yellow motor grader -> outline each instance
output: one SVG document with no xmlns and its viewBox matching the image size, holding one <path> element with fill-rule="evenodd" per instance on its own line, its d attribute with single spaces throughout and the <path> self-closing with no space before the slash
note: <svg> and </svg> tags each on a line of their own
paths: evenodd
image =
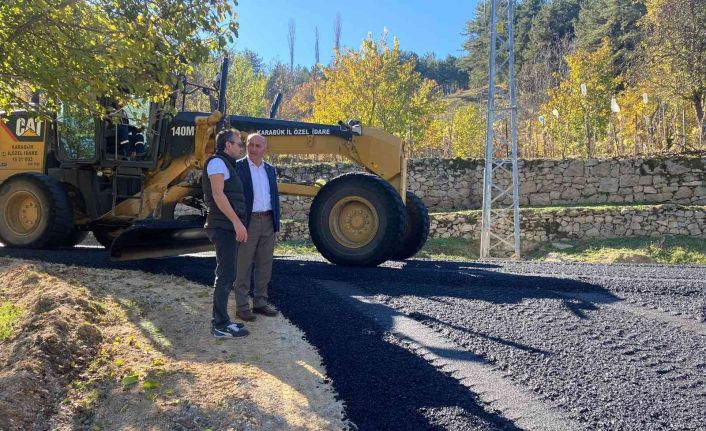
<svg viewBox="0 0 706 431">
<path fill-rule="evenodd" d="M 6 247 L 35 248 L 71 247 L 81 242 L 90 230 L 115 261 L 174 255 L 208 250 L 212 247 L 203 229 L 203 216 L 175 217 L 175 208 L 178 203 L 193 207 L 205 214 L 200 178 L 203 165 L 214 151 L 216 134 L 222 127 L 235 127 L 244 134 L 259 133 L 267 137 L 270 154 L 326 154 L 343 156 L 362 166 L 361 172 L 340 175 L 321 186 L 315 184 L 279 183 L 280 194 L 314 197 L 308 219 L 312 241 L 323 256 L 334 264 L 354 266 L 375 266 L 389 259 L 405 259 L 414 255 L 426 241 L 429 229 L 428 212 L 422 201 L 406 189 L 406 161 L 403 141 L 381 130 L 365 129 L 357 121 L 330 125 L 277 120 L 275 103 L 268 119 L 225 114 L 225 78 L 214 89 L 184 82 L 181 92 L 186 94 L 191 86 L 210 95 L 215 109 L 211 113 L 187 112 L 176 112 L 179 92 L 166 104 L 149 104 L 140 109 L 118 109 L 101 118 L 81 116 L 66 107 L 51 121 L 38 120 L 33 112 L 21 111 L 0 114 L 0 240 Z M 219 76 L 227 76 L 228 63 L 226 58 Z M 105 101 L 106 111 L 117 106 Z"/>
</svg>

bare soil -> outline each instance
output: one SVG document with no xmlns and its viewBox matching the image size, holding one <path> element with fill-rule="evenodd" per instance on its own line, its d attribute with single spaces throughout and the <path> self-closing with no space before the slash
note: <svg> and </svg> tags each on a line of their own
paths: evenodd
<svg viewBox="0 0 706 431">
<path fill-rule="evenodd" d="M 0 430 L 28 429 L 157 430 L 332 430 L 347 428 L 342 405 L 331 387 L 317 353 L 303 338 L 303 333 L 281 316 L 274 318 L 261 318 L 247 325 L 251 335 L 242 339 L 216 340 L 210 336 L 211 288 L 176 277 L 121 270 L 99 270 L 53 264 L 40 264 L 0 258 L 0 299 L 11 301 L 23 310 L 12 337 L 0 343 Z"/>
</svg>

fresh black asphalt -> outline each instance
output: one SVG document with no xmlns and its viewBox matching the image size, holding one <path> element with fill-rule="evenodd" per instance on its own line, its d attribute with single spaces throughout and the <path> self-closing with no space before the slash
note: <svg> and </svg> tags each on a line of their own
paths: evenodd
<svg viewBox="0 0 706 431">
<path fill-rule="evenodd" d="M 485 429 L 521 429 L 512 414 L 487 399 L 503 395 L 476 393 L 450 372 L 417 352 L 365 307 L 354 306 L 340 294 L 340 286 L 348 286 L 374 300 L 374 307 L 384 307 L 421 324 L 460 352 L 476 358 L 490 371 L 552 411 L 585 429 L 706 429 L 706 268 L 697 266 L 552 264 L 548 263 L 495 263 L 426 261 L 390 262 L 378 268 L 342 268 L 317 259 L 277 257 L 275 264 L 270 298 L 285 316 L 305 332 L 307 340 L 318 349 L 334 387 L 345 404 L 347 417 L 360 430 Z M 214 261 L 213 257 L 191 256 L 120 263 L 110 263 L 104 250 L 81 248 L 57 252 L 0 249 L 0 255 L 85 266 L 120 268 L 177 275 L 205 285 L 212 284 Z"/>
</svg>

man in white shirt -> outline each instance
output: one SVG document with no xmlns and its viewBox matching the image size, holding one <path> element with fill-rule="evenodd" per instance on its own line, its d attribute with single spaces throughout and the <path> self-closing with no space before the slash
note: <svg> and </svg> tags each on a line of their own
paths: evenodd
<svg viewBox="0 0 706 431">
<path fill-rule="evenodd" d="M 242 221 L 246 218 L 247 209 L 243 184 L 235 169 L 236 159 L 241 153 L 241 140 L 239 131 L 230 129 L 222 131 L 216 137 L 216 152 L 205 164 L 202 175 L 202 184 L 204 195 L 204 201 L 208 209 L 205 227 L 207 235 L 216 248 L 216 275 L 214 286 L 212 321 L 212 336 L 219 338 L 231 338 L 247 336 L 248 332 L 242 325 L 231 321 L 227 311 L 228 297 L 234 285 L 238 244 L 247 241 L 247 231 Z"/>
<path fill-rule="evenodd" d="M 275 169 L 263 160 L 268 145 L 265 137 L 258 134 L 250 134 L 247 139 L 247 156 L 236 162 L 236 171 L 242 180 L 247 208 L 245 224 L 247 228 L 247 241 L 241 244 L 238 253 L 235 288 L 236 308 L 236 316 L 245 321 L 255 320 L 255 313 L 272 317 L 278 314 L 268 303 L 268 287 L 271 277 L 273 258 L 276 236 L 280 226 L 280 211 Z M 254 269 L 254 292 L 251 309 L 248 293 L 250 286 Z"/>
</svg>

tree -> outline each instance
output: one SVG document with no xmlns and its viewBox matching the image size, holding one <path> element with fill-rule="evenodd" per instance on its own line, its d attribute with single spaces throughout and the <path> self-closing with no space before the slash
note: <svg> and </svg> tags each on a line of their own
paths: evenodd
<svg viewBox="0 0 706 431">
<path fill-rule="evenodd" d="M 315 26 L 315 64 L 320 64 L 319 45 L 319 36 L 318 27 Z"/>
<path fill-rule="evenodd" d="M 264 116 L 267 106 L 265 95 L 268 78 L 263 71 L 256 71 L 251 55 L 246 52 L 242 54 L 230 53 L 230 63 L 226 99 L 226 108 L 229 114 L 252 116 Z M 211 61 L 194 66 L 193 80 L 203 85 L 211 86 L 213 79 L 220 70 L 221 57 L 214 57 Z M 204 97 L 189 99 L 188 109 L 210 113 L 209 101 Z"/>
<path fill-rule="evenodd" d="M 294 70 L 294 50 L 296 38 L 296 30 L 295 21 L 292 19 L 290 19 L 288 29 L 288 36 L 287 38 L 289 51 L 290 63 L 290 71 L 293 72 Z"/>
<path fill-rule="evenodd" d="M 646 72 L 644 79 L 662 94 L 673 94 L 692 104 L 696 120 L 699 124 L 701 140 L 704 135 L 704 105 L 706 101 L 706 7 L 703 0 L 647 0 L 647 13 L 642 21 L 646 34 L 643 49 L 643 68 Z"/>
<path fill-rule="evenodd" d="M 549 49 L 554 45 L 566 39 L 573 40 L 574 32 L 574 27 L 578 19 L 580 8 L 580 0 L 553 0 L 544 4 L 532 21 L 531 28 L 528 35 L 529 39 L 528 44 L 522 53 L 523 57 L 522 61 L 528 61 L 538 56 L 540 52 Z M 558 58 L 556 62 L 559 63 L 562 59 Z"/>
<path fill-rule="evenodd" d="M 642 33 L 638 26 L 638 22 L 646 12 L 645 0 L 593 0 L 584 4 L 579 13 L 579 17 L 576 27 L 576 39 L 578 47 L 593 50 L 597 49 L 601 44 L 604 38 L 608 38 L 613 49 L 613 59 L 614 71 L 616 75 L 625 73 L 634 52 L 639 46 Z"/>
<path fill-rule="evenodd" d="M 268 101 L 272 101 L 278 92 L 281 92 L 283 98 L 279 110 L 278 118 L 289 119 L 300 119 L 298 116 L 300 112 L 299 108 L 292 105 L 292 98 L 298 87 L 307 82 L 311 79 L 311 72 L 307 69 L 301 66 L 295 66 L 293 73 L 288 67 L 281 63 L 277 63 L 272 68 L 270 72 L 266 88 L 265 96 Z"/>
<path fill-rule="evenodd" d="M 517 3 L 515 10 L 514 26 L 515 44 L 515 51 L 516 67 L 518 71 L 521 71 L 523 66 L 523 59 L 528 58 L 525 52 L 529 48 L 530 42 L 530 33 L 532 26 L 533 20 L 538 14 L 545 2 L 544 0 L 524 0 Z"/>
<path fill-rule="evenodd" d="M 450 54 L 443 60 L 439 59 L 432 53 L 428 53 L 419 58 L 414 53 L 409 53 L 409 57 L 416 59 L 416 65 L 415 69 L 425 78 L 435 81 L 441 86 L 445 94 L 448 94 L 459 89 L 468 87 L 468 75 L 463 69 L 458 66 L 458 59 Z"/>
<path fill-rule="evenodd" d="M 283 102 L 281 109 L 284 116 L 288 119 L 298 121 L 307 121 L 313 116 L 314 96 L 314 91 L 320 85 L 323 78 L 323 71 L 320 65 L 314 65 L 310 78 L 306 81 L 297 85 L 291 92 L 289 96 Z"/>
<path fill-rule="evenodd" d="M 610 155 L 617 149 L 608 147 L 603 149 L 593 148 L 591 144 L 605 138 L 609 131 L 610 109 L 610 100 L 621 81 L 612 74 L 611 47 L 609 42 L 606 38 L 600 48 L 593 52 L 581 49 L 565 58 L 570 71 L 557 87 L 549 90 L 549 99 L 543 106 L 540 112 L 554 151 L 550 151 L 552 156 L 559 154 L 562 158 L 571 155 L 593 156 L 597 154 Z M 582 83 L 586 88 L 586 96 L 582 95 Z"/>
<path fill-rule="evenodd" d="M 486 118 L 476 104 L 469 104 L 458 109 L 453 113 L 451 137 L 453 154 L 455 157 L 472 158 L 484 158 L 486 130 Z"/>
<path fill-rule="evenodd" d="M 206 60 L 209 54 L 225 46 L 237 32 L 232 0 L 212 0 L 207 2 L 175 0 L 154 0 L 148 3 L 131 0 L 16 0 L 0 2 L 0 109 L 10 109 L 10 105 L 29 106 L 28 93 L 41 89 L 51 104 L 37 107 L 45 114 L 55 108 L 52 103 L 56 98 L 88 112 L 103 113 L 97 101 L 100 96 L 109 96 L 126 103 L 135 98 L 165 99 L 171 92 L 175 68 L 189 69 L 188 65 Z"/>
<path fill-rule="evenodd" d="M 249 49 L 245 49 L 242 53 L 243 56 L 249 60 L 252 66 L 253 72 L 257 74 L 265 73 L 265 68 L 263 60 L 261 56 L 257 53 Z"/>
<path fill-rule="evenodd" d="M 324 70 L 324 78 L 314 91 L 313 121 L 336 124 L 339 120 L 354 119 L 361 120 L 364 126 L 380 127 L 402 138 L 412 142 L 419 141 L 435 115 L 444 111 L 445 107 L 433 81 L 423 79 L 414 69 L 414 62 L 402 62 L 399 42 L 395 39 L 392 46 L 388 46 L 384 36 L 376 42 L 370 35 L 363 42 L 359 50 L 345 50 L 337 53 L 333 64 Z"/>
<path fill-rule="evenodd" d="M 488 61 L 490 50 L 490 6 L 488 0 L 482 0 L 478 3 L 473 19 L 467 22 L 465 33 L 467 39 L 463 44 L 463 48 L 467 51 L 467 55 L 459 60 L 459 66 L 466 70 L 469 76 L 469 88 L 477 90 L 488 86 L 488 78 L 489 70 Z"/>
<path fill-rule="evenodd" d="M 340 12 L 337 12 L 336 15 L 334 23 L 334 50 L 339 52 L 340 48 L 341 28 L 342 28 L 341 21 L 341 16 Z"/>
</svg>

